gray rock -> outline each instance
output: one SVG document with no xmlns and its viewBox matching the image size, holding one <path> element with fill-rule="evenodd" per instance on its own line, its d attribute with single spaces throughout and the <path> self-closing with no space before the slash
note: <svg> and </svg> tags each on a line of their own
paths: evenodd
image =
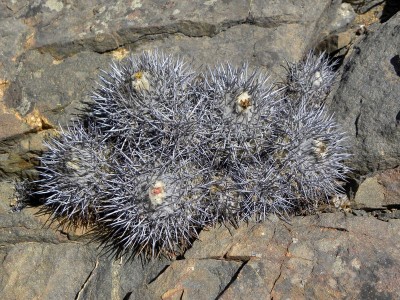
<svg viewBox="0 0 400 300">
<path fill-rule="evenodd" d="M 381 184 L 380 185 L 376 177 L 368 178 L 359 186 L 354 201 L 361 207 L 374 209 L 383 207 L 385 202 L 385 190 Z"/>
<path fill-rule="evenodd" d="M 37 162 L 37 156 L 45 150 L 45 147 L 43 141 L 50 133 L 54 133 L 55 130 L 41 130 L 37 132 L 29 127 L 30 126 L 16 117 L 12 122 L 6 124 L 4 132 L 13 132 L 14 128 L 10 126 L 15 124 L 22 127 L 25 131 L 21 130 L 17 135 L 1 140 L 0 141 L 0 178 L 8 179 L 10 175 L 18 175 L 24 178 L 35 178 L 35 170 L 33 169 Z M 6 114 L 12 118 L 13 116 Z M 11 130 L 6 130 L 8 127 Z"/>
<path fill-rule="evenodd" d="M 21 117 L 25 117 L 35 109 L 43 114 L 49 127 L 57 127 L 59 124 L 64 125 L 70 121 L 72 115 L 77 112 L 76 109 L 81 107 L 83 101 L 88 99 L 88 92 L 95 84 L 95 79 L 100 69 L 106 68 L 111 60 L 109 57 L 95 53 L 83 52 L 78 55 L 68 57 L 60 62 L 55 62 L 53 57 L 49 53 L 42 54 L 37 51 L 28 51 L 25 55 L 20 64 L 20 70 L 14 81 L 10 83 L 10 87 L 6 91 L 4 95 L 4 103 L 8 109 L 18 112 Z"/>
<path fill-rule="evenodd" d="M 399 61 L 400 37 L 400 13 L 391 19 L 376 30 L 367 35 L 360 43 L 355 46 L 353 52 L 345 62 L 343 75 L 338 89 L 330 108 L 349 136 L 349 143 L 353 145 L 353 157 L 350 165 L 357 171 L 363 174 L 373 171 L 397 167 L 400 163 L 400 149 L 399 145 L 400 133 L 399 121 L 400 117 L 400 65 Z"/>
<path fill-rule="evenodd" d="M 238 261 L 231 261 L 207 259 L 201 260 L 186 259 L 173 262 L 159 277 L 149 285 L 145 295 L 137 295 L 132 299 L 188 299 L 200 299 L 198 300 L 215 299 L 221 295 L 232 279 L 242 266 L 242 263 Z"/>
<path fill-rule="evenodd" d="M 342 2 L 349 3 L 354 7 L 354 8 L 356 12 L 362 14 L 366 12 L 375 6 L 376 6 L 385 2 L 385 0 L 345 0 Z"/>
<path fill-rule="evenodd" d="M 395 276 L 400 270 L 400 252 L 396 245 L 400 242 L 399 228 L 400 220 L 392 220 L 383 222 L 371 217 L 357 217 L 340 213 L 294 218 L 290 225 L 281 221 L 243 225 L 236 229 L 224 226 L 200 233 L 200 240 L 195 242 L 192 249 L 185 255 L 185 260 L 175 261 L 153 282 L 149 285 L 150 299 L 178 299 L 181 295 L 185 296 L 192 291 L 190 287 L 202 284 L 210 272 L 215 273 L 215 264 L 207 265 L 207 261 L 219 261 L 218 274 L 225 274 L 231 267 L 221 262 L 237 261 L 241 263 L 230 283 L 224 287 L 219 299 L 248 299 L 251 292 L 251 298 L 270 299 L 336 299 L 340 298 L 365 299 L 397 299 L 400 295 L 400 290 Z M 209 287 L 201 294 L 207 299 L 214 298 L 214 294 L 206 292 L 215 290 L 221 281 L 214 280 L 214 288 Z M 219 247 L 221 240 L 223 246 Z"/>
<path fill-rule="evenodd" d="M 400 205 L 400 168 L 395 168 L 397 169 L 388 170 L 380 172 L 362 182 L 358 189 L 354 199 L 358 206 L 370 209 L 381 209 L 387 207 L 396 207 Z"/>
<path fill-rule="evenodd" d="M 18 78 L 11 78 L 5 102 L 7 107 L 16 109 L 23 116 L 37 105 L 48 114 L 55 113 L 72 103 L 84 99 L 93 82 L 87 82 L 87 78 L 96 78 L 96 68 L 103 68 L 108 65 L 103 63 L 111 58 L 95 54 L 108 52 L 121 47 L 129 48 L 136 52 L 157 47 L 182 54 L 199 65 L 229 60 L 236 64 L 248 60 L 254 65 L 267 67 L 270 72 L 281 74 L 280 65 L 286 59 L 298 59 L 324 34 L 335 15 L 339 5 L 330 5 L 330 0 L 320 1 L 300 1 L 295 7 L 290 1 L 278 4 L 273 1 L 266 6 L 264 1 L 252 1 L 248 3 L 240 1 L 227 2 L 215 1 L 207 1 L 203 3 L 167 2 L 164 7 L 156 1 L 137 1 L 128 6 L 121 1 L 108 5 L 91 1 L 74 5 L 53 1 L 41 3 L 32 2 L 27 6 L 12 9 L 16 12 L 1 22 L 13 20 L 17 17 L 32 26 L 9 32 L 3 34 L 15 38 L 18 33 L 25 32 L 26 39 L 20 43 L 28 43 L 28 51 L 18 56 L 19 62 Z M 12 60 L 16 46 L 10 50 L 6 45 L 9 41 L 3 38 L 4 48 L 11 52 L 4 56 Z M 65 58 L 75 56 L 71 61 Z"/>
<path fill-rule="evenodd" d="M 330 28 L 332 32 L 337 32 L 343 29 L 343 28 L 347 28 L 353 21 L 355 19 L 356 15 L 351 5 L 347 3 L 342 3 L 337 11 L 336 15 L 334 19 L 331 24 L 331 28 Z"/>
<path fill-rule="evenodd" d="M 21 242 L 12 246 L 10 245 L 0 250 L 0 255 L 2 262 L 0 269 L 0 287 L 2 299 L 125 299 L 142 299 L 144 298 L 129 297 L 130 294 L 140 295 L 140 290 L 165 267 L 165 262 L 156 260 L 145 265 L 139 260 L 115 260 L 100 255 L 96 245 L 79 243 L 62 243 L 58 244 L 38 243 L 25 243 Z"/>
</svg>

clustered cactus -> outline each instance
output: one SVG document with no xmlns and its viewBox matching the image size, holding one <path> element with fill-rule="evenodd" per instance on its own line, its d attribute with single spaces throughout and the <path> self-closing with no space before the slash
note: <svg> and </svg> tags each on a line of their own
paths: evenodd
<svg viewBox="0 0 400 300">
<path fill-rule="evenodd" d="M 288 64 L 286 84 L 278 88 L 268 82 L 268 77 L 259 70 L 251 71 L 245 63 L 240 67 L 223 64 L 197 75 L 184 61 L 162 53 L 154 52 L 131 57 L 123 61 L 112 63 L 110 71 L 103 73 L 87 107 L 85 114 L 58 135 L 47 141 L 48 151 L 40 158 L 39 179 L 30 186 L 34 194 L 43 196 L 43 208 L 50 212 L 52 220 L 61 219 L 71 223 L 93 226 L 100 240 L 120 254 L 129 253 L 135 255 L 142 252 L 151 256 L 159 254 L 175 255 L 181 253 L 193 240 L 202 228 L 221 222 L 237 223 L 251 219 L 262 220 L 272 213 L 281 216 L 313 209 L 316 204 L 340 192 L 341 182 L 349 169 L 343 164 L 348 156 L 343 134 L 333 119 L 324 108 L 323 103 L 336 77 L 332 65 L 324 55 L 316 56 L 310 53 L 303 62 Z"/>
</svg>

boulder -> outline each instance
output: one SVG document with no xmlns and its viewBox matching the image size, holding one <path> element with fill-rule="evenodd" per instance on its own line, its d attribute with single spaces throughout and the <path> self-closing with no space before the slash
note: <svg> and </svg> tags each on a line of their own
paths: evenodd
<svg viewBox="0 0 400 300">
<path fill-rule="evenodd" d="M 351 161 L 351 167 L 360 174 L 392 168 L 400 165 L 400 149 L 399 145 L 400 133 L 400 107 L 399 103 L 400 93 L 400 25 L 400 12 L 387 22 L 368 34 L 356 45 L 344 64 L 344 68 L 339 87 L 334 97 L 330 108 L 349 136 L 349 142 L 352 146 L 353 157 Z"/>
</svg>

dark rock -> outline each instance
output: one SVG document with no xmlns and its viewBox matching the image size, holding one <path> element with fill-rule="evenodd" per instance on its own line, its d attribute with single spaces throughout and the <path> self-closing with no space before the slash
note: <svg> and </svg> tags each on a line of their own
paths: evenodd
<svg viewBox="0 0 400 300">
<path fill-rule="evenodd" d="M 400 2 L 397 0 L 386 0 L 385 3 L 380 20 L 381 22 L 385 22 L 387 21 L 393 16 L 400 11 Z"/>
<path fill-rule="evenodd" d="M 349 3 L 354 7 L 354 8 L 356 12 L 362 14 L 366 12 L 375 6 L 376 6 L 385 2 L 385 0 L 345 0 L 342 2 Z"/>
<path fill-rule="evenodd" d="M 398 143 L 400 136 L 400 128 L 396 119 L 400 109 L 399 99 L 400 95 L 400 79 L 393 64 L 394 58 L 399 55 L 400 41 L 400 14 L 398 14 L 374 32 L 369 33 L 355 48 L 353 52 L 345 62 L 343 75 L 338 89 L 330 108 L 344 128 L 350 137 L 349 141 L 353 146 L 353 156 L 351 166 L 357 171 L 363 174 L 373 171 L 393 168 L 400 165 L 400 150 Z"/>
</svg>

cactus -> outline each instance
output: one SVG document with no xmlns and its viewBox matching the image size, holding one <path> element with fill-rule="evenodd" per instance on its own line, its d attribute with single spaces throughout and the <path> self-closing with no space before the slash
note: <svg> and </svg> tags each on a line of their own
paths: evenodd
<svg viewBox="0 0 400 300">
<path fill-rule="evenodd" d="M 57 219 L 66 220 L 75 224 L 88 225 L 94 222 L 96 217 L 97 204 L 105 198 L 102 190 L 108 180 L 108 173 L 112 168 L 109 164 L 112 155 L 111 151 L 103 141 L 102 136 L 94 126 L 84 128 L 81 123 L 74 123 L 66 130 L 61 130 L 60 135 L 49 140 L 46 144 L 48 150 L 41 156 L 39 170 L 41 178 L 36 183 L 34 190 L 35 194 L 42 196 L 44 199 L 43 208 L 51 213 L 51 220 Z"/>
<path fill-rule="evenodd" d="M 309 100 L 312 100 L 314 105 L 318 106 L 322 104 L 331 90 L 337 74 L 334 70 L 337 63 L 337 61 L 331 61 L 325 53 L 323 53 L 318 56 L 311 52 L 309 52 L 304 60 L 298 63 L 287 63 L 287 75 L 285 84 L 286 88 L 286 95 L 294 101 L 302 99 L 302 96 L 307 96 Z"/>
<path fill-rule="evenodd" d="M 177 255 L 186 249 L 204 227 L 212 226 L 219 222 L 239 222 L 251 219 L 262 220 L 272 213 L 283 217 L 305 210 L 311 211 L 316 204 L 339 192 L 340 184 L 348 170 L 344 163 L 348 157 L 343 134 L 334 120 L 324 109 L 323 104 L 335 77 L 332 67 L 323 55 L 317 57 L 309 54 L 304 62 L 288 65 L 288 81 L 280 90 L 268 82 L 268 78 L 261 70 L 250 71 L 246 64 L 236 68 L 228 64 L 220 65 L 198 75 L 182 61 L 162 53 L 154 52 L 131 57 L 121 63 L 113 62 L 110 72 L 104 72 L 83 116 L 47 143 L 48 149 L 40 159 L 40 179 L 34 183 L 34 194 L 43 196 L 43 210 L 51 212 L 51 220 L 62 219 L 73 223 L 93 226 L 98 238 L 117 255 L 146 253 L 152 257 L 160 254 Z"/>
</svg>

